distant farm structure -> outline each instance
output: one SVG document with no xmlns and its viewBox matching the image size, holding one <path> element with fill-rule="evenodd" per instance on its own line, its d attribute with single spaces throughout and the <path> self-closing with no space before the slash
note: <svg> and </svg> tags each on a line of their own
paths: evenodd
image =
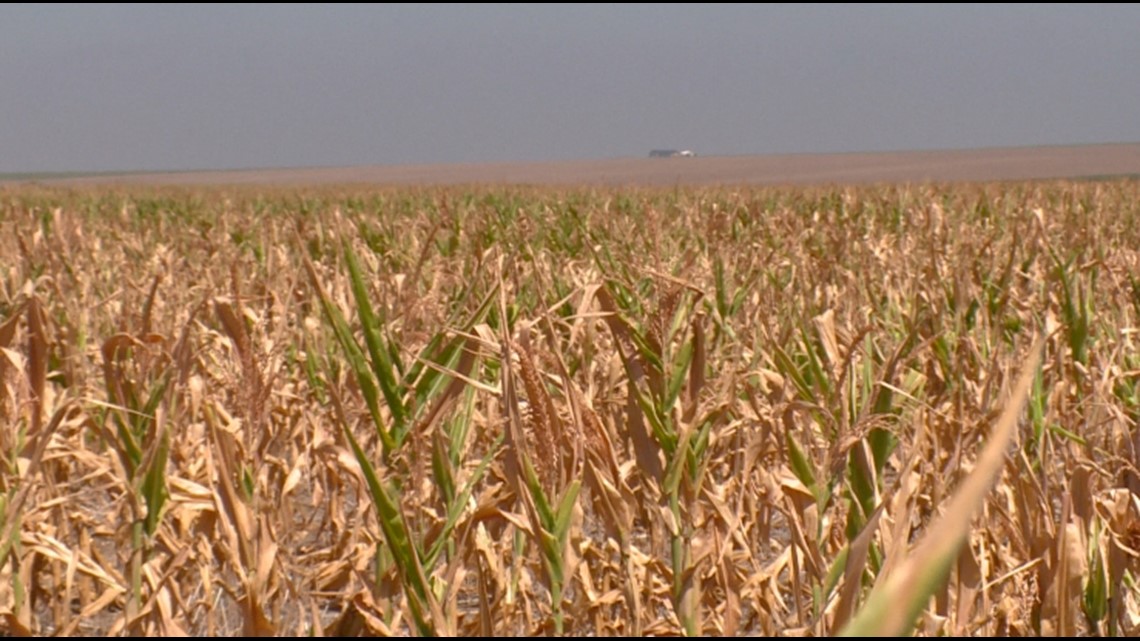
<svg viewBox="0 0 1140 641">
<path fill-rule="evenodd" d="M 677 150 L 667 149 L 665 150 L 651 150 L 648 156 L 652 158 L 665 157 L 695 157 L 696 155 L 692 150 Z"/>
</svg>

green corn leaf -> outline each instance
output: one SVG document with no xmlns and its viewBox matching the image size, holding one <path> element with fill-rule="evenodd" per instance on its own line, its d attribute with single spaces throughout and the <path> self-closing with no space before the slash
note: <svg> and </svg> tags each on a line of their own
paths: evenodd
<svg viewBox="0 0 1140 641">
<path fill-rule="evenodd" d="M 378 332 L 377 321 L 372 308 L 357 257 L 346 240 L 344 251 L 349 271 L 351 285 L 364 337 L 371 363 L 371 369 L 392 415 L 395 430 L 399 430 L 407 421 L 407 411 L 402 400 L 398 382 L 395 376 L 387 347 L 383 344 Z"/>
<path fill-rule="evenodd" d="M 416 395 L 417 407 L 422 408 L 428 407 L 432 399 L 448 384 L 450 376 L 439 369 L 427 367 L 423 371 L 416 385 Z M 467 340 L 464 336 L 455 336 L 448 342 L 437 358 L 430 361 L 445 369 L 454 370 L 462 355 L 462 350 L 466 344 Z M 429 346 L 439 346 L 445 333 L 441 332 L 433 338 Z M 428 350 L 426 348 L 420 358 L 430 358 L 427 354 Z"/>
<path fill-rule="evenodd" d="M 444 446 L 440 439 L 434 438 L 432 449 L 432 468 L 433 478 L 445 504 L 451 504 L 455 496 L 455 485 L 450 458 L 444 450 Z"/>
<path fill-rule="evenodd" d="M 634 329 L 632 325 L 627 324 L 630 330 L 629 334 L 633 342 L 651 370 L 655 372 L 663 372 L 664 368 L 661 355 L 649 343 L 647 338 L 644 333 Z"/>
<path fill-rule="evenodd" d="M 693 429 L 683 429 L 675 449 L 669 458 L 662 489 L 667 496 L 675 496 L 679 489 L 681 480 L 689 459 L 687 455 Z"/>
<path fill-rule="evenodd" d="M 307 258 L 304 266 L 317 293 L 323 312 L 333 327 L 334 333 L 346 356 L 359 384 L 375 428 L 387 454 L 396 448 L 396 443 L 385 426 L 379 407 L 379 394 L 362 350 L 353 337 L 346 321 L 340 311 L 327 296 L 317 277 L 315 269 Z"/>
<path fill-rule="evenodd" d="M 833 561 L 829 568 L 824 580 L 822 594 L 824 600 L 829 599 L 837 586 L 840 578 L 844 575 L 848 558 L 850 551 L 850 544 L 844 544 L 842 548 Z"/>
<path fill-rule="evenodd" d="M 675 363 L 674 363 L 663 408 L 672 408 L 675 404 L 678 396 L 685 381 L 689 366 L 692 361 L 694 352 L 692 342 L 686 342 L 682 348 Z"/>
<path fill-rule="evenodd" d="M 650 424 L 653 434 L 659 445 L 670 456 L 675 450 L 677 437 L 668 414 L 662 416 L 657 407 L 635 382 L 630 381 L 629 388 L 634 394 L 643 414 Z"/>
<path fill-rule="evenodd" d="M 524 479 L 533 500 L 540 522 L 541 527 L 549 531 L 554 530 L 555 517 L 545 493 L 528 458 L 524 456 L 522 461 L 523 465 Z"/>
<path fill-rule="evenodd" d="M 160 379 L 151 391 L 146 404 L 142 410 L 142 416 L 138 417 L 140 421 L 148 422 L 153 420 L 158 407 L 161 402 L 172 376 L 172 371 L 168 370 Z"/>
<path fill-rule="evenodd" d="M 386 491 L 380 482 L 373 466 L 349 429 L 345 426 L 344 431 L 368 485 L 382 530 L 397 566 L 403 584 L 411 587 L 408 600 L 418 629 L 422 634 L 434 636 L 435 626 L 425 607 L 433 611 L 438 608 L 422 567 L 418 552 L 410 536 L 397 500 Z"/>
<path fill-rule="evenodd" d="M 1093 622 L 1101 622 L 1107 614 L 1109 594 L 1107 570 L 1102 552 L 1096 542 L 1099 538 L 1099 525 L 1090 538 L 1089 553 L 1091 557 L 1089 565 L 1089 573 L 1083 599 L 1083 606 L 1086 616 Z"/>
<path fill-rule="evenodd" d="M 780 373 L 791 380 L 798 393 L 801 397 L 809 402 L 813 403 L 817 402 L 815 392 L 807 382 L 799 368 L 793 362 L 786 352 L 779 346 L 775 346 L 773 354 L 773 358 L 776 366 Z"/>
<path fill-rule="evenodd" d="M 876 474 L 881 478 L 883 470 L 888 458 L 898 444 L 898 438 L 890 430 L 879 428 L 874 428 L 869 432 L 867 440 L 870 447 L 874 462 Z"/>
<path fill-rule="evenodd" d="M 168 496 L 165 481 L 165 473 L 169 449 L 169 432 L 162 428 L 155 455 L 145 473 L 141 487 L 142 493 L 147 509 L 147 513 L 144 524 L 147 535 L 151 537 L 155 535 L 163 507 Z"/>
<path fill-rule="evenodd" d="M 748 284 L 748 285 L 739 289 L 734 297 L 729 310 L 729 315 L 733 316 L 737 314 L 741 308 L 751 288 L 752 283 L 757 279 L 753 278 Z"/>
<path fill-rule="evenodd" d="M 831 383 L 830 376 L 825 373 L 823 366 L 816 351 L 814 343 L 805 327 L 800 327 L 801 335 L 809 369 L 813 380 L 825 397 L 830 398 L 831 394 Z"/>
<path fill-rule="evenodd" d="M 473 472 L 470 478 L 456 497 L 449 505 L 447 518 L 439 535 L 424 557 L 424 566 L 430 568 L 434 567 L 439 555 L 467 506 L 468 501 L 476 486 L 480 482 L 506 436 L 501 434 Z"/>
<path fill-rule="evenodd" d="M 540 529 L 537 534 L 539 541 L 539 546 L 542 551 L 543 557 L 546 562 L 552 584 L 559 586 L 563 585 L 564 577 L 563 549 L 558 540 L 552 533 L 544 529 Z"/>
<path fill-rule="evenodd" d="M 795 439 L 788 433 L 786 439 L 791 467 L 793 472 L 800 481 L 814 493 L 816 490 L 816 472 L 813 465 Z"/>
<path fill-rule="evenodd" d="M 455 336 L 443 347 L 448 332 L 441 331 L 436 333 L 420 352 L 418 357 L 408 370 L 404 378 L 404 385 L 410 387 L 414 385 L 417 408 L 427 408 L 430 404 L 430 400 L 447 384 L 447 375 L 442 372 L 427 365 L 428 361 L 449 369 L 455 369 L 455 365 L 461 358 L 466 339 L 461 336 Z M 462 327 L 470 328 L 484 321 L 490 312 L 498 289 L 498 284 L 488 294 L 477 309 L 463 322 Z"/>
<path fill-rule="evenodd" d="M 322 293 L 321 300 L 326 315 L 333 325 L 336 336 L 346 355 L 360 388 L 376 430 L 386 451 L 395 450 L 396 443 L 386 428 L 379 407 L 379 394 L 373 379 L 373 375 L 365 361 L 364 354 L 352 336 L 345 320 L 339 310 Z"/>
<path fill-rule="evenodd" d="M 134 435 L 134 430 L 121 417 L 119 412 L 113 411 L 112 416 L 117 428 L 117 433 L 123 450 L 126 454 L 127 474 L 133 478 L 137 467 L 141 461 L 142 452 Z"/>
<path fill-rule="evenodd" d="M 578 480 L 574 480 L 566 488 L 555 518 L 555 527 L 553 531 L 561 544 L 564 545 L 572 522 L 573 510 L 577 500 L 582 483 Z"/>
</svg>

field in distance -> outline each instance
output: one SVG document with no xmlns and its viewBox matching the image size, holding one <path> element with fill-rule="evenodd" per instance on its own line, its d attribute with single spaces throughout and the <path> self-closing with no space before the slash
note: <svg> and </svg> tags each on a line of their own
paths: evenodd
<svg viewBox="0 0 1140 641">
<path fill-rule="evenodd" d="M 1140 636 L 1140 180 L 1068 180 L 955 184 L 758 187 L 414 186 L 3 185 L 0 190 L 0 562 L 0 635 L 293 636 L 831 636 Z M 637 162 L 687 170 L 704 157 Z"/>
<path fill-rule="evenodd" d="M 137 184 L 160 185 L 248 184 L 305 185 L 365 183 L 399 185 L 502 184 L 643 186 L 740 184 L 767 185 L 846 184 L 1028 180 L 1037 179 L 1130 176 L 1140 175 L 1140 143 L 866 153 L 649 158 L 645 157 L 571 161 L 372 166 L 110 174 L 38 178 L 37 182 L 76 184 Z M 10 182 L 29 182 L 28 176 L 12 176 Z"/>
</svg>

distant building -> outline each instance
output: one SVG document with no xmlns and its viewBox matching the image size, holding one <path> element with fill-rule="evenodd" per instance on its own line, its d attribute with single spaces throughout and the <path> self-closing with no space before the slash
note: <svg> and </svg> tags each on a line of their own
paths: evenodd
<svg viewBox="0 0 1140 641">
<path fill-rule="evenodd" d="M 695 157 L 696 155 L 692 150 L 676 150 L 668 149 L 666 150 L 653 150 L 649 153 L 649 157 L 653 158 L 662 157 Z"/>
</svg>

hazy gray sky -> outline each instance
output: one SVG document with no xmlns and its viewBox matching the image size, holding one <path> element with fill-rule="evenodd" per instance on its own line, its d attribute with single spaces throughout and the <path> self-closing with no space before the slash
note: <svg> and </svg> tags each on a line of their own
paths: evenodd
<svg viewBox="0 0 1140 641">
<path fill-rule="evenodd" d="M 219 6 L 20 5 L 0 4 L 0 172 L 84 170 L 234 168 L 605 158 L 646 155 L 652 148 L 691 148 L 704 155 L 916 149 L 1140 141 L 1140 6 L 686 6 L 682 5 L 446 6 L 231 5 Z"/>
</svg>

